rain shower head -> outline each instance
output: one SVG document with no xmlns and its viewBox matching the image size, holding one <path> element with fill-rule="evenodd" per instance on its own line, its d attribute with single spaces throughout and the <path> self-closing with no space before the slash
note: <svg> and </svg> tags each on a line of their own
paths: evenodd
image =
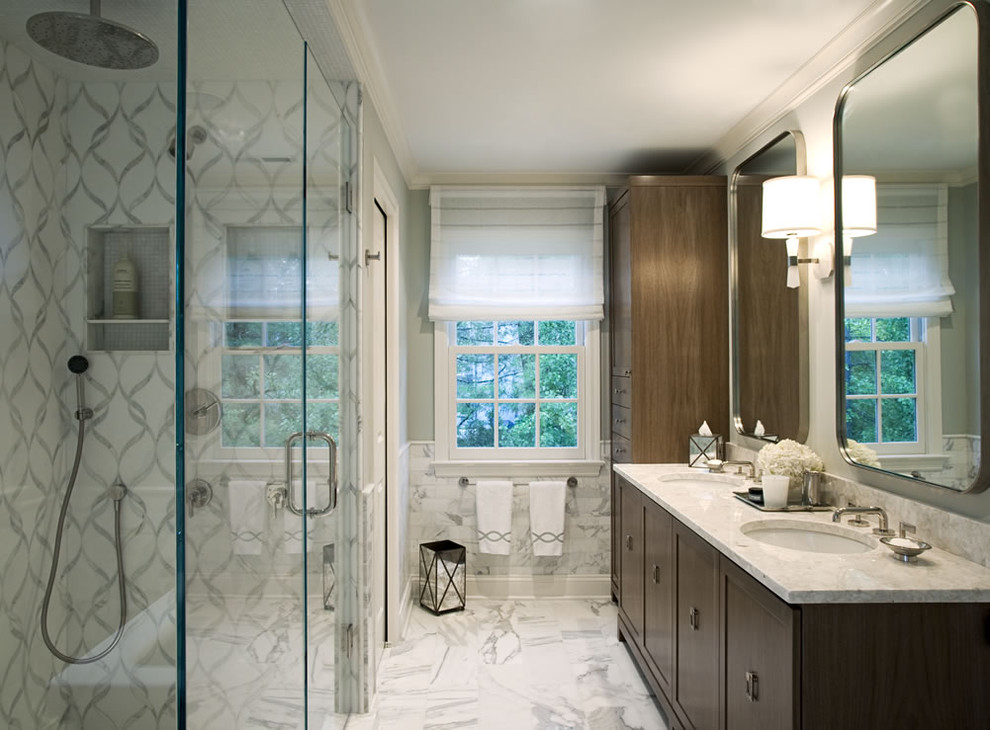
<svg viewBox="0 0 990 730">
<path fill-rule="evenodd" d="M 155 43 L 142 34 L 124 25 L 100 17 L 100 0 L 90 0 L 90 14 L 55 11 L 36 14 L 27 20 L 26 29 L 31 39 L 47 50 L 64 58 L 87 65 L 116 70 L 134 70 L 150 66 L 158 60 L 159 52 Z"/>
<path fill-rule="evenodd" d="M 201 125 L 195 125 L 189 128 L 186 139 L 187 143 L 186 156 L 187 161 L 191 159 L 196 146 L 205 142 L 208 138 L 208 133 Z M 177 140 L 174 130 L 169 140 L 168 153 L 173 161 L 176 159 L 176 148 Z"/>
<path fill-rule="evenodd" d="M 87 358 L 81 355 L 75 355 L 70 357 L 67 364 L 68 368 L 73 374 L 80 375 L 86 372 L 89 366 Z"/>
</svg>

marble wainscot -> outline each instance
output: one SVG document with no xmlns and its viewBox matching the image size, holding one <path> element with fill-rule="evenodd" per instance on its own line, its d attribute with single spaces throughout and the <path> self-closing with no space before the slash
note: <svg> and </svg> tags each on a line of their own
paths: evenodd
<svg viewBox="0 0 990 730">
<path fill-rule="evenodd" d="M 765 513 L 736 499 L 731 492 L 745 488 L 746 482 L 742 477 L 711 474 L 682 465 L 617 464 L 613 469 L 783 600 L 792 604 L 837 603 L 973 603 L 990 601 L 990 569 L 940 548 L 919 526 L 917 538 L 936 545 L 911 564 L 897 560 L 872 532 L 877 517 L 868 517 L 871 527 L 859 528 L 844 527 L 871 541 L 873 548 L 862 554 L 824 554 L 773 546 L 747 536 L 742 529 L 746 523 L 776 521 L 817 523 L 827 530 L 834 528 L 831 512 L 799 513 Z M 888 514 L 891 526 L 897 528 L 899 513 Z"/>
</svg>

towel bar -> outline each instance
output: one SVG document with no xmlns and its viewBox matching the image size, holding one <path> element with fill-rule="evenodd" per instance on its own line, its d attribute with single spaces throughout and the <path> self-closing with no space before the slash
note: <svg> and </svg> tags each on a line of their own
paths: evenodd
<svg viewBox="0 0 990 730">
<path fill-rule="evenodd" d="M 458 484 L 461 488 L 477 482 L 472 482 L 466 477 L 461 476 L 458 481 Z M 572 476 L 566 480 L 567 486 L 573 488 L 577 487 L 578 482 L 576 477 Z M 527 480 L 522 482 L 513 480 L 513 484 L 528 484 L 534 481 L 539 481 L 537 480 Z"/>
</svg>

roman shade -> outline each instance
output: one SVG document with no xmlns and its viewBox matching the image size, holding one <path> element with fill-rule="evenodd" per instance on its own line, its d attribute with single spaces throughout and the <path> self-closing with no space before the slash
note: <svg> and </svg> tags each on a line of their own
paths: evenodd
<svg viewBox="0 0 990 730">
<path fill-rule="evenodd" d="M 514 187 L 440 186 L 431 188 L 431 246 L 429 319 L 437 321 L 544 319 L 567 320 L 599 320 L 603 318 L 603 223 L 605 195 L 604 186 Z"/>
<path fill-rule="evenodd" d="M 845 313 L 847 317 L 912 317 L 945 316 L 952 312 L 952 296 L 955 292 L 948 275 L 948 260 L 947 189 L 945 185 L 883 185 L 877 184 L 877 234 L 856 239 L 852 252 L 852 281 L 845 293 Z"/>
</svg>

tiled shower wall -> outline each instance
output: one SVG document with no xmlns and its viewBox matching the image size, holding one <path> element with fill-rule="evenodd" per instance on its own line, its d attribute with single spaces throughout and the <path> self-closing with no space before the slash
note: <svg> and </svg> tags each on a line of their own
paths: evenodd
<svg viewBox="0 0 990 730">
<path fill-rule="evenodd" d="M 0 725 L 9 728 L 34 728 L 46 722 L 46 687 L 57 666 L 41 642 L 37 619 L 50 552 L 50 530 L 56 510 L 57 483 L 63 479 L 70 426 L 60 405 L 59 388 L 69 378 L 63 363 L 69 348 L 58 298 L 64 278 L 66 240 L 59 225 L 59 209 L 65 181 L 60 169 L 66 150 L 59 115 L 65 104 L 66 85 L 16 47 L 0 41 L 0 156 L 0 356 L 0 540 L 0 656 L 5 657 L 0 670 Z M 53 607 L 53 625 L 65 617 L 60 607 Z"/>
<path fill-rule="evenodd" d="M 419 558 L 419 543 L 441 539 L 450 539 L 466 546 L 467 575 L 517 578 L 535 576 L 608 576 L 610 571 L 610 503 L 609 470 L 604 468 L 598 477 L 579 477 L 577 488 L 568 488 L 565 506 L 565 527 L 563 555 L 558 557 L 534 556 L 529 541 L 529 493 L 528 480 L 516 478 L 513 489 L 512 548 L 509 556 L 479 554 L 476 528 L 475 479 L 466 487 L 458 486 L 458 477 L 437 477 L 433 471 L 434 447 L 433 442 L 414 442 L 409 445 L 409 483 L 407 552 L 405 560 L 407 579 L 414 587 L 413 604 L 418 602 Z"/>
</svg>

